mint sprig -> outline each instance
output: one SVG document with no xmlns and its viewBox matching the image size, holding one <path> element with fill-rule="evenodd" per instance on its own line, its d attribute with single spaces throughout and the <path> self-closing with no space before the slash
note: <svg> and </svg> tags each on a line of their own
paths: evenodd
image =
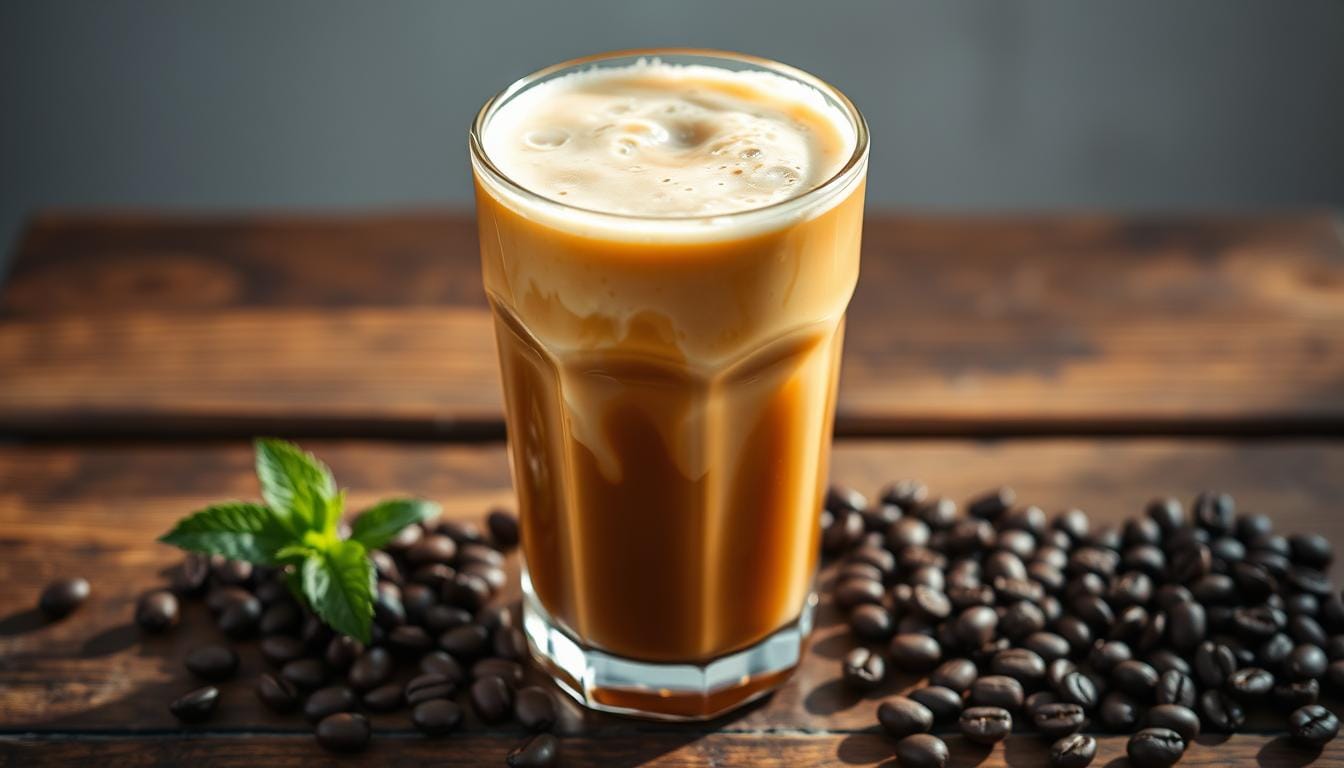
<svg viewBox="0 0 1344 768">
<path fill-rule="evenodd" d="M 218 555 L 262 565 L 286 566 L 285 578 L 290 587 L 329 627 L 367 643 L 370 639 L 375 575 L 368 551 L 384 546 L 402 527 L 438 516 L 439 505 L 416 499 L 386 499 L 357 516 L 349 538 L 340 538 L 339 523 L 344 511 L 344 492 L 338 489 L 330 469 L 311 454 L 290 443 L 272 439 L 256 440 L 256 470 L 265 504 L 227 502 L 209 506 L 179 521 L 160 541 L 188 550 Z"/>
</svg>

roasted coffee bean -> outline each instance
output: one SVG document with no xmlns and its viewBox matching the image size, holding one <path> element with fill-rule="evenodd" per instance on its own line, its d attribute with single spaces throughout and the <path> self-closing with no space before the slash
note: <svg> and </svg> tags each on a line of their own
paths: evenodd
<svg viewBox="0 0 1344 768">
<path fill-rule="evenodd" d="M 893 664 L 902 670 L 913 673 L 927 672 L 936 666 L 941 658 L 941 648 L 935 639 L 926 635 L 913 633 L 904 633 L 895 635 L 890 644 L 890 658 Z"/>
<path fill-rule="evenodd" d="M 421 584 L 438 591 L 442 595 L 447 586 L 451 583 L 456 574 L 456 570 L 447 565 L 439 563 L 432 563 L 415 568 L 411 576 L 411 582 Z"/>
<path fill-rule="evenodd" d="M 1225 493 L 1202 492 L 1196 498 L 1192 507 L 1192 512 L 1198 525 L 1215 534 L 1224 534 L 1232 531 L 1235 520 L 1235 503 L 1232 497 Z"/>
<path fill-rule="evenodd" d="M 320 687 L 327 681 L 327 671 L 322 660 L 314 658 L 302 658 L 286 663 L 281 669 L 280 674 L 283 679 L 302 690 L 312 690 Z"/>
<path fill-rule="evenodd" d="M 1333 552 L 1331 544 L 1324 536 L 1314 533 L 1303 533 L 1290 536 L 1289 541 L 1292 559 L 1297 563 L 1319 570 L 1323 570 L 1329 566 L 1333 558 Z"/>
<path fill-rule="evenodd" d="M 494 632 L 492 639 L 492 651 L 495 656 L 502 659 L 517 661 L 526 659 L 528 655 L 528 647 L 526 637 L 522 630 L 515 627 L 505 627 Z"/>
<path fill-rule="evenodd" d="M 1289 717 L 1289 729 L 1293 739 L 1302 744 L 1313 747 L 1320 747 L 1332 740 L 1338 735 L 1340 726 L 1338 718 L 1329 710 L 1320 705 L 1310 704 L 1293 711 Z"/>
<path fill-rule="evenodd" d="M 1086 513 L 1079 509 L 1070 509 L 1062 512 L 1054 519 L 1053 526 L 1056 530 L 1063 531 L 1075 542 L 1080 542 L 1086 539 L 1090 531 L 1090 522 Z"/>
<path fill-rule="evenodd" d="M 1222 688 L 1237 668 L 1237 662 L 1231 650 L 1227 646 L 1205 641 L 1200 644 L 1196 651 L 1194 659 L 1194 668 L 1195 678 L 1203 688 Z"/>
<path fill-rule="evenodd" d="M 885 541 L 884 532 L 895 522 L 903 516 L 904 512 L 899 506 L 888 503 L 883 503 L 869 507 L 860 513 L 864 522 L 864 526 L 868 536 L 877 535 L 880 540 Z"/>
<path fill-rule="evenodd" d="M 934 531 L 947 530 L 957 521 L 958 509 L 955 501 L 942 497 L 930 501 L 916 508 L 913 512 Z"/>
<path fill-rule="evenodd" d="M 407 550 L 424 537 L 425 529 L 418 525 L 408 525 L 398 531 L 384 546 L 387 551 L 397 554 L 404 554 Z"/>
<path fill-rule="evenodd" d="M 976 706 L 965 709 L 961 714 L 958 723 L 960 731 L 968 740 L 978 744 L 991 745 L 1003 740 L 1012 731 L 1012 715 L 1007 709 L 996 706 Z"/>
<path fill-rule="evenodd" d="M 418 626 L 407 624 L 392 629 L 387 635 L 387 644 L 392 651 L 406 658 L 415 658 L 433 648 L 435 642 L 424 629 Z"/>
<path fill-rule="evenodd" d="M 286 635 L 276 635 L 263 638 L 258 645 L 262 655 L 271 665 L 280 666 L 303 657 L 307 651 L 304 645 L 298 638 Z"/>
<path fill-rule="evenodd" d="M 1160 611 L 1150 615 L 1135 641 L 1135 648 L 1142 652 L 1151 652 L 1162 644 L 1166 637 L 1168 620 L 1165 612 Z"/>
<path fill-rule="evenodd" d="M 471 613 L 461 608 L 440 604 L 436 604 L 425 610 L 422 620 L 425 627 L 430 632 L 439 634 L 456 627 L 471 623 L 473 618 Z"/>
<path fill-rule="evenodd" d="M 1050 750 L 1051 765 L 1055 768 L 1086 768 L 1095 758 L 1097 743 L 1094 737 L 1079 733 L 1074 733 L 1065 736 L 1054 743 Z"/>
<path fill-rule="evenodd" d="M 1092 679 L 1081 672 L 1075 670 L 1064 675 L 1055 689 L 1062 701 L 1071 702 L 1090 710 L 1098 704 L 1098 690 Z"/>
<path fill-rule="evenodd" d="M 364 694 L 362 700 L 364 707 L 373 712 L 390 712 L 401 708 L 405 703 L 403 687 L 396 683 L 388 683 L 373 689 Z"/>
<path fill-rule="evenodd" d="M 1035 537 L 1028 531 L 1012 529 L 1005 529 L 1000 531 L 996 541 L 996 547 L 1011 552 L 1025 561 L 1034 556 L 1037 545 Z"/>
<path fill-rule="evenodd" d="M 972 606 L 962 611 L 955 621 L 955 633 L 963 648 L 980 648 L 993 640 L 997 629 L 998 615 L 993 609 L 987 606 Z"/>
<path fill-rule="evenodd" d="M 450 698 L 457 692 L 457 682 L 449 677 L 433 673 L 423 673 L 408 681 L 404 689 L 404 694 L 407 704 L 414 706 L 425 701 Z"/>
<path fill-rule="evenodd" d="M 1167 608 L 1169 641 L 1175 650 L 1182 652 L 1188 652 L 1195 649 L 1206 637 L 1206 615 L 1202 604 L 1194 602 L 1181 602 Z"/>
<path fill-rule="evenodd" d="M 1029 650 L 1022 648 L 1013 648 L 996 653 L 991 662 L 991 672 L 996 675 L 1005 675 L 1019 681 L 1025 687 L 1033 687 L 1044 681 L 1046 668 L 1045 663 L 1040 656 Z"/>
<path fill-rule="evenodd" d="M 185 665 L 190 672 L 203 679 L 212 682 L 223 681 L 233 676 L 239 664 L 239 657 L 229 646 L 212 644 L 199 647 L 189 652 L 185 659 Z"/>
<path fill-rule="evenodd" d="M 1245 558 L 1246 552 L 1244 544 L 1240 541 L 1230 536 L 1221 536 L 1210 542 L 1209 546 L 1213 560 L 1213 567 L 1215 571 L 1227 570 L 1229 564 L 1241 562 Z"/>
<path fill-rule="evenodd" d="M 1256 652 L 1235 637 L 1220 636 L 1219 640 L 1231 650 L 1237 662 L 1238 667 L 1254 665 L 1256 660 Z"/>
<path fill-rule="evenodd" d="M 889 611 L 880 605 L 874 604 L 864 604 L 856 607 L 850 614 L 850 627 L 855 636 L 863 640 L 872 641 L 884 641 L 890 638 L 894 631 L 894 622 Z"/>
<path fill-rule="evenodd" d="M 1173 551 L 1169 550 L 1169 578 L 1176 583 L 1189 584 L 1210 573 L 1212 569 L 1212 554 L 1208 546 L 1202 543 L 1193 543 Z"/>
<path fill-rule="evenodd" d="M 323 652 L 334 635 L 333 631 L 320 619 L 314 615 L 310 615 L 305 618 L 304 623 L 300 631 L 300 638 L 306 648 L 316 654 Z"/>
<path fill-rule="evenodd" d="M 145 595 L 138 601 L 135 613 L 135 620 L 138 626 L 145 631 L 155 633 L 162 632 L 173 627 L 179 622 L 180 610 L 177 596 L 169 590 L 159 590 Z"/>
<path fill-rule="evenodd" d="M 1331 582 L 1322 572 L 1313 568 L 1295 565 L 1287 570 L 1287 583 L 1295 589 L 1321 597 L 1328 596 L 1332 590 Z"/>
<path fill-rule="evenodd" d="M 949 530 L 946 542 L 946 546 L 951 554 L 970 554 L 990 549 L 994 544 L 996 536 L 993 526 L 985 520 L 967 518 L 956 522 Z"/>
<path fill-rule="evenodd" d="M 262 615 L 263 608 L 261 602 L 251 594 L 244 599 L 231 603 L 220 612 L 217 621 L 218 628 L 227 636 L 234 639 L 240 639 L 251 635 L 257 628 Z"/>
<path fill-rule="evenodd" d="M 1098 719 L 1107 730 L 1114 732 L 1132 732 L 1142 718 L 1141 708 L 1133 699 L 1126 694 L 1117 691 L 1109 693 L 1102 699 L 1098 711 Z"/>
<path fill-rule="evenodd" d="M 517 688 L 523 684 L 525 677 L 525 672 L 523 666 L 517 662 L 498 658 L 485 658 L 474 663 L 471 668 L 471 677 L 475 679 L 488 676 L 497 676 L 501 678 L 513 688 Z"/>
<path fill-rule="evenodd" d="M 1153 698 L 1159 679 L 1159 673 L 1151 666 L 1141 661 L 1131 659 L 1120 662 L 1111 672 L 1111 679 L 1116 688 L 1143 701 Z"/>
<path fill-rule="evenodd" d="M 1166 768 L 1176 763 L 1184 753 L 1185 743 L 1177 732 L 1164 728 L 1145 728 L 1132 735 L 1128 741 L 1126 750 L 1131 764 L 1135 768 Z"/>
<path fill-rule="evenodd" d="M 1034 632 L 1026 637 L 1022 642 L 1023 647 L 1034 652 L 1047 663 L 1067 656 L 1070 651 L 1070 646 L 1067 640 L 1057 634 L 1050 632 Z"/>
<path fill-rule="evenodd" d="M 514 703 L 514 718 L 525 728 L 533 731 L 549 731 L 555 724 L 557 717 L 557 707 L 553 697 L 545 688 L 538 686 L 531 686 L 518 690 Z"/>
<path fill-rule="evenodd" d="M 502 550 L 509 550 L 517 546 L 519 539 L 519 523 L 517 517 L 507 510 L 496 508 L 489 512 L 486 519 L 486 525 L 489 532 L 491 541 Z"/>
<path fill-rule="evenodd" d="M 1287 626 L 1288 633 L 1297 643 L 1325 648 L 1329 641 L 1329 637 L 1316 619 L 1308 615 L 1297 614 L 1290 616 Z"/>
<path fill-rule="evenodd" d="M 1310 704 L 1316 703 L 1320 694 L 1320 686 L 1316 678 L 1293 682 L 1281 682 L 1275 685 L 1271 693 L 1273 705 L 1285 709 L 1295 709 Z"/>
<path fill-rule="evenodd" d="M 439 595 L 437 590 L 425 584 L 419 583 L 410 583 L 402 586 L 402 604 L 408 620 L 414 623 L 423 623 L 426 612 L 438 603 Z"/>
<path fill-rule="evenodd" d="M 348 675 L 348 681 L 351 687 L 358 691 L 367 691 L 385 684 L 390 680 L 394 670 L 394 662 L 389 652 L 385 648 L 375 647 L 367 650 L 356 659 L 350 667 Z"/>
<path fill-rule="evenodd" d="M 1161 577 L 1165 572 L 1167 565 L 1166 557 L 1162 550 L 1153 544 L 1139 544 L 1126 549 L 1122 556 L 1122 565 L 1126 570 L 1143 573 L 1153 578 Z"/>
<path fill-rule="evenodd" d="M 926 500 L 928 496 L 928 490 L 926 485 L 916 480 L 905 479 L 894 482 L 884 487 L 881 492 L 879 497 L 882 503 L 895 506 L 905 511 L 912 511 Z"/>
<path fill-rule="evenodd" d="M 821 541 L 823 553 L 830 556 L 838 555 L 857 544 L 864 534 L 865 520 L 859 511 L 846 510 L 822 512 L 822 534 Z"/>
<path fill-rule="evenodd" d="M 998 628 L 1002 635 L 1014 641 L 1019 641 L 1031 634 L 1042 631 L 1045 627 L 1047 622 L 1043 612 L 1038 606 L 1031 602 L 1022 601 L 1015 603 L 1006 609 L 999 620 Z"/>
<path fill-rule="evenodd" d="M 468 624 L 451 629 L 442 634 L 438 640 L 438 647 L 460 660 L 476 658 L 484 654 L 489 646 L 489 633 L 485 627 L 475 624 Z"/>
<path fill-rule="evenodd" d="M 1187 675 L 1193 675 L 1193 668 L 1186 659 L 1167 648 L 1158 648 L 1146 654 L 1146 661 L 1161 673 L 1170 670 L 1175 670 Z"/>
<path fill-rule="evenodd" d="M 1200 720 L 1196 713 L 1191 709 L 1184 706 L 1173 704 L 1159 704 L 1148 711 L 1145 724 L 1150 728 L 1164 728 L 1177 732 L 1185 742 L 1189 743 L 1200 735 Z"/>
<path fill-rule="evenodd" d="M 1245 724 L 1245 714 L 1240 704 L 1228 694 L 1221 690 L 1211 689 L 1203 692 L 1199 700 L 1199 713 L 1203 727 L 1210 730 L 1226 733 L 1234 733 Z"/>
<path fill-rule="evenodd" d="M 324 654 L 324 658 L 328 666 L 337 671 L 344 671 L 349 669 L 353 664 L 364 652 L 364 646 L 356 639 L 347 635 L 338 635 L 329 642 Z"/>
<path fill-rule="evenodd" d="M 1059 702 L 1059 698 L 1057 694 L 1052 691 L 1046 690 L 1042 690 L 1031 694 L 1026 697 L 1024 701 L 1023 708 L 1029 716 L 1034 716 L 1036 710 L 1045 705 Z"/>
<path fill-rule="evenodd" d="M 839 584 L 834 591 L 834 597 L 837 604 L 844 608 L 850 608 L 864 604 L 880 604 L 885 591 L 881 581 L 850 578 Z"/>
<path fill-rule="evenodd" d="M 1074 654 L 1080 654 L 1088 650 L 1093 642 L 1093 633 L 1086 623 L 1072 615 L 1065 615 L 1055 623 L 1054 631 L 1068 642 Z"/>
<path fill-rule="evenodd" d="M 207 556 L 195 552 L 187 554 L 183 562 L 173 568 L 169 576 L 171 590 L 176 594 L 182 597 L 199 597 L 204 591 L 208 583 L 209 573 L 209 561 Z"/>
<path fill-rule="evenodd" d="M 1170 534 L 1184 525 L 1184 515 L 1183 508 L 1179 500 L 1168 497 L 1151 500 L 1145 510 L 1148 518 L 1153 520 L 1164 534 Z"/>
<path fill-rule="evenodd" d="M 1107 641 L 1097 640 L 1088 655 L 1088 660 L 1094 670 L 1103 675 L 1108 675 L 1121 662 L 1132 659 L 1132 652 L 1128 644 L 1121 641 Z"/>
<path fill-rule="evenodd" d="M 1314 645 L 1302 644 L 1295 647 L 1284 662 L 1283 669 L 1286 676 L 1289 680 L 1303 680 L 1322 676 L 1325 672 L 1329 663 L 1324 650 Z"/>
<path fill-rule="evenodd" d="M 461 708 L 454 702 L 448 699 L 431 699 L 415 705 L 412 711 L 412 723 L 421 733 L 431 737 L 442 737 L 457 729 L 462 722 L 463 716 Z"/>
<path fill-rule="evenodd" d="M 1107 640 L 1118 640 L 1135 645 L 1144 630 L 1149 626 L 1150 618 L 1146 609 L 1138 605 L 1130 605 L 1120 611 L 1107 634 Z"/>
<path fill-rule="evenodd" d="M 39 610 L 49 619 L 58 619 L 67 616 L 79 607 L 88 597 L 91 591 L 89 582 L 81 577 L 58 579 L 48 584 L 41 593 L 38 604 Z"/>
<path fill-rule="evenodd" d="M 943 663 L 929 675 L 929 681 L 931 685 L 944 687 L 957 692 L 967 690 L 978 676 L 978 670 L 975 664 L 968 659 L 952 659 Z"/>
<path fill-rule="evenodd" d="M 458 544 L 477 543 L 483 543 L 486 539 L 485 533 L 475 522 L 468 520 L 442 520 L 432 527 L 433 533 L 448 537 Z"/>
<path fill-rule="evenodd" d="M 331 715 L 319 722 L 315 730 L 316 739 L 319 745 L 329 751 L 344 753 L 357 753 L 366 749 L 371 737 L 371 728 L 367 719 L 361 714 L 344 712 Z"/>
<path fill-rule="evenodd" d="M 310 694 L 303 706 L 303 714 L 310 722 L 317 722 L 332 714 L 339 712 L 348 712 L 356 709 L 357 700 L 354 692 L 346 686 L 337 685 L 319 689 Z"/>
<path fill-rule="evenodd" d="M 868 690 L 874 688 L 881 683 L 885 676 L 885 663 L 881 655 L 874 653 L 865 647 L 857 647 L 850 651 L 844 658 L 842 662 L 842 678 L 846 685 L 856 690 Z"/>
<path fill-rule="evenodd" d="M 1040 706 L 1032 715 L 1032 720 L 1037 729 L 1044 735 L 1050 738 L 1057 738 L 1076 731 L 1082 728 L 1086 721 L 1086 717 L 1082 707 L 1076 704 L 1065 702 L 1057 702 Z"/>
<path fill-rule="evenodd" d="M 1084 622 L 1094 631 L 1101 634 L 1105 634 L 1115 621 L 1114 612 L 1102 596 L 1089 594 L 1076 597 L 1070 605 L 1072 613 Z"/>
<path fill-rule="evenodd" d="M 1011 552 L 1003 550 L 996 550 L 986 557 L 982 566 L 982 580 L 992 583 L 995 579 L 1016 580 L 1026 579 L 1028 575 L 1023 560 Z"/>
<path fill-rule="evenodd" d="M 438 534 L 423 537 L 406 551 L 406 559 L 413 566 L 419 566 L 433 563 L 442 564 L 450 564 L 456 556 L 458 551 L 458 544 L 450 537 Z"/>
<path fill-rule="evenodd" d="M 506 759 L 506 764 L 512 768 L 549 768 L 559 763 L 559 741 L 550 734 L 543 733 L 537 735 L 510 751 Z"/>
<path fill-rule="evenodd" d="M 916 733 L 926 733 L 931 730 L 934 722 L 934 715 L 928 708 L 914 700 L 903 697 L 895 697 L 884 701 L 878 706 L 877 715 L 879 723 L 886 732 L 897 739 Z"/>
<path fill-rule="evenodd" d="M 967 512 L 969 516 L 992 520 L 997 519 L 1009 510 L 1016 501 L 1016 494 L 1013 489 L 1005 486 L 985 493 L 971 500 L 967 505 Z"/>
<path fill-rule="evenodd" d="M 261 605 L 266 606 L 258 622 L 258 627 L 263 635 L 290 634 L 298 631 L 302 622 L 302 613 L 298 605 L 292 600 L 287 599 L 274 601 L 268 605 L 263 600 Z"/>
<path fill-rule="evenodd" d="M 178 720 L 188 723 L 200 722 L 208 718 L 217 707 L 220 697 L 220 690 L 213 686 L 207 686 L 190 692 L 173 701 L 169 706 L 170 711 Z"/>
<path fill-rule="evenodd" d="M 945 577 L 942 570 L 936 566 L 918 566 L 912 570 L 905 568 L 909 573 L 904 580 L 914 588 L 925 587 L 935 594 L 942 595 L 945 589 Z"/>
<path fill-rule="evenodd" d="M 1044 591 L 1052 594 L 1059 593 L 1066 585 L 1065 575 L 1053 565 L 1034 559 L 1027 567 L 1029 578 L 1040 584 Z"/>
<path fill-rule="evenodd" d="M 489 725 L 502 722 L 509 717 L 513 704 L 512 691 L 502 678 L 492 676 L 477 679 L 470 687 L 470 698 L 473 709 L 481 720 Z"/>
<path fill-rule="evenodd" d="M 1243 607 L 1234 609 L 1232 616 L 1233 626 L 1238 637 L 1247 642 L 1257 643 L 1266 640 L 1282 628 L 1282 624 L 1278 620 L 1279 614 L 1264 605 L 1252 608 Z"/>
<path fill-rule="evenodd" d="M 250 582 L 253 574 L 253 565 L 245 561 L 229 559 L 219 555 L 212 555 L 209 560 L 212 579 L 218 584 L 230 586 L 241 586 Z"/>
<path fill-rule="evenodd" d="M 1168 670 L 1161 673 L 1155 691 L 1155 699 L 1158 705 L 1173 704 L 1192 709 L 1196 704 L 1198 692 L 1194 682 L 1189 676 L 1177 670 Z"/>
<path fill-rule="evenodd" d="M 967 702 L 973 706 L 1000 707 L 1011 710 L 1016 710 L 1022 706 L 1025 695 L 1022 685 L 1016 680 L 1010 677 L 999 675 L 980 676 L 970 687 Z"/>
<path fill-rule="evenodd" d="M 1246 667 L 1237 670 L 1228 677 L 1227 684 L 1227 690 L 1243 701 L 1257 701 L 1267 696 L 1273 688 L 1275 681 L 1273 675 L 1266 670 L 1256 667 Z"/>
<path fill-rule="evenodd" d="M 946 619 L 951 612 L 951 602 L 941 590 L 922 585 L 913 587 L 913 606 L 924 615 L 934 620 Z"/>
<path fill-rule="evenodd" d="M 299 696 L 295 687 L 283 678 L 269 674 L 263 674 L 258 677 L 255 689 L 256 695 L 260 701 L 273 711 L 280 713 L 286 713 L 294 711 L 299 706 Z"/>
</svg>

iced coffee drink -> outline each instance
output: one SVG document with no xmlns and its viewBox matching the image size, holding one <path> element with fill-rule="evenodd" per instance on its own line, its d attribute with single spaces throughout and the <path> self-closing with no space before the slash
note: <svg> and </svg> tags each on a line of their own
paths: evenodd
<svg viewBox="0 0 1344 768">
<path fill-rule="evenodd" d="M 476 119 L 471 138 L 484 283 L 496 322 L 512 466 L 522 525 L 525 628 L 535 655 L 568 691 L 592 707 L 659 717 L 710 717 L 770 690 L 796 665 L 811 622 L 811 592 L 817 561 L 819 508 L 825 484 L 845 311 L 857 279 L 867 148 L 863 119 L 843 95 L 809 75 L 772 62 L 713 52 L 657 51 L 596 57 L 547 69 L 521 81 L 491 100 Z"/>
</svg>

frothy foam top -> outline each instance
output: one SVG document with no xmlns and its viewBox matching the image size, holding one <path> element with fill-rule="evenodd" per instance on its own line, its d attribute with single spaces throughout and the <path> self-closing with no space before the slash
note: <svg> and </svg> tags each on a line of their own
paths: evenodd
<svg viewBox="0 0 1344 768">
<path fill-rule="evenodd" d="M 592 69 L 568 74 L 530 88 L 511 99 L 491 117 L 482 137 L 485 152 L 502 172 L 527 189 L 560 203 L 605 213 L 660 217 L 713 216 L 759 208 L 796 197 L 824 183 L 838 172 L 852 153 L 857 137 L 846 115 L 811 86 L 770 72 L 730 70 L 702 65 L 672 65 L 652 59 L 625 67 Z"/>
</svg>

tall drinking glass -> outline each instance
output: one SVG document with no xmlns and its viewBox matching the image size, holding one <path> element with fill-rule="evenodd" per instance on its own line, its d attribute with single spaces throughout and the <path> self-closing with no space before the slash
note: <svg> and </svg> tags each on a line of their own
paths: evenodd
<svg viewBox="0 0 1344 768">
<path fill-rule="evenodd" d="M 556 65 L 520 80 L 484 104 L 470 132 L 483 277 L 493 315 L 504 390 L 511 461 L 521 520 L 525 631 L 535 657 L 571 695 L 592 708 L 670 719 L 709 718 L 772 690 L 797 664 L 811 626 L 821 501 L 827 474 L 845 312 L 857 280 L 869 137 L 862 116 L 844 95 L 815 77 L 776 62 L 715 51 L 651 50 L 596 56 Z M 489 135 L 499 111 L 532 89 L 575 73 L 630 66 L 652 59 L 667 65 L 769 73 L 800 87 L 846 131 L 849 142 L 834 174 L 793 198 L 719 215 L 636 215 L 572 205 L 552 190 L 538 190 L 510 177 L 491 153 Z"/>
</svg>

